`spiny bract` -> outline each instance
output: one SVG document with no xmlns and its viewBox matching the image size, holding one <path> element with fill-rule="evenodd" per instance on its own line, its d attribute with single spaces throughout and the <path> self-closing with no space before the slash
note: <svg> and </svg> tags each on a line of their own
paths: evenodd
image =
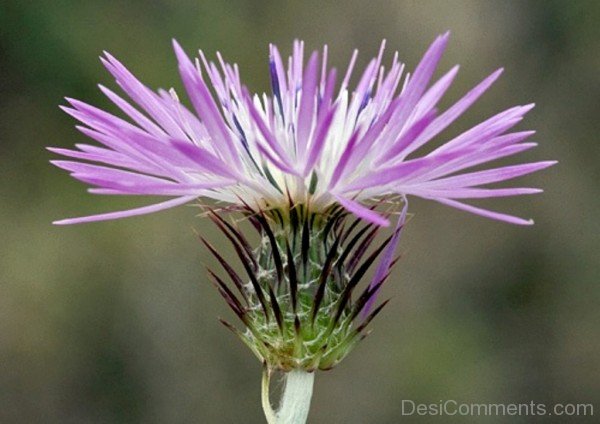
<svg viewBox="0 0 600 424">
<path fill-rule="evenodd" d="M 245 213 L 245 218 L 251 222 L 258 232 L 260 240 L 255 250 L 239 228 L 213 211 L 207 213 L 233 245 L 248 278 L 241 277 L 213 246 L 203 238 L 204 243 L 221 264 L 232 283 L 232 289 L 213 270 L 209 273 L 218 290 L 247 329 L 241 331 L 226 321 L 221 320 L 228 328 L 235 332 L 257 357 L 271 369 L 286 371 L 301 369 L 308 371 L 329 369 L 338 364 L 367 333 L 365 328 L 387 302 L 370 311 L 370 307 L 395 261 L 385 261 L 384 271 L 376 274 L 371 284 L 360 290 L 356 287 L 371 265 L 389 244 L 394 244 L 402 227 L 369 251 L 380 227 L 350 216 L 344 208 L 334 206 L 324 214 L 311 213 L 303 204 L 284 209 L 273 209 L 255 214 L 250 208 Z"/>
</svg>

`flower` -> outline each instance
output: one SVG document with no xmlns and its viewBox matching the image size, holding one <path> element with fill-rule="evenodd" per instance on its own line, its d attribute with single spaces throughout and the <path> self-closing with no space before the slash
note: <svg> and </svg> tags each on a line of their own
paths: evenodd
<svg viewBox="0 0 600 424">
<path fill-rule="evenodd" d="M 286 69 L 276 46 L 270 46 L 270 72 L 273 94 L 251 95 L 242 83 L 237 65 L 226 64 L 218 53 L 218 65 L 207 60 L 201 51 L 199 60 L 192 62 L 177 43 L 173 42 L 181 76 L 194 111 L 183 106 L 174 90 L 154 92 L 145 86 L 116 59 L 107 52 L 101 60 L 137 108 L 106 87 L 99 88 L 130 120 L 125 120 L 81 101 L 67 98 L 71 106 L 62 108 L 83 124 L 77 129 L 104 146 L 77 144 L 78 150 L 49 148 L 54 152 L 77 160 L 56 160 L 51 163 L 70 172 L 73 177 L 93 186 L 90 193 L 116 195 L 151 195 L 173 197 L 167 201 L 136 209 L 58 221 L 55 224 L 70 224 L 120 218 L 154 212 L 204 198 L 259 210 L 304 204 L 315 212 L 323 212 L 338 204 L 357 216 L 379 225 L 388 225 L 389 221 L 364 203 L 392 196 L 417 196 L 490 218 L 515 224 L 528 224 L 532 221 L 468 205 L 461 200 L 539 193 L 537 188 L 485 188 L 481 186 L 514 178 L 551 166 L 555 161 L 543 161 L 474 171 L 468 169 L 533 148 L 536 143 L 524 142 L 533 131 L 509 132 L 534 105 L 515 106 L 497 114 L 423 155 L 418 155 L 421 148 L 434 139 L 474 103 L 502 73 L 501 69 L 495 71 L 442 113 L 435 107 L 456 77 L 458 66 L 452 68 L 434 83 L 429 84 L 450 36 L 447 32 L 433 42 L 411 76 L 403 75 L 404 68 L 396 53 L 388 70 L 382 66 L 384 41 L 377 57 L 370 61 L 351 93 L 349 85 L 357 54 L 356 50 L 338 87 L 336 70 L 327 68 L 327 46 L 321 56 L 314 51 L 304 67 L 304 43 L 296 41 Z"/>
<path fill-rule="evenodd" d="M 424 154 L 421 148 L 436 138 L 490 87 L 503 70 L 495 71 L 442 113 L 435 108 L 459 71 L 456 65 L 433 84 L 429 84 L 448 41 L 448 32 L 434 40 L 411 76 L 404 74 L 396 52 L 387 73 L 382 64 L 385 42 L 362 74 L 356 87 L 350 92 L 349 85 L 357 55 L 355 51 L 339 86 L 335 69 L 327 69 L 327 46 L 321 56 L 314 51 L 304 67 L 304 43 L 296 41 L 286 70 L 276 46 L 270 46 L 271 95 L 253 95 L 242 85 L 237 65 L 228 65 L 218 53 L 218 64 L 207 61 L 203 53 L 193 63 L 174 40 L 180 74 L 194 111 L 183 106 L 174 90 L 154 92 L 142 84 L 116 59 L 106 52 L 101 60 L 136 106 L 101 85 L 101 90 L 129 119 L 124 119 L 72 98 L 64 110 L 85 125 L 77 128 L 103 146 L 77 144 L 78 150 L 50 148 L 53 152 L 75 159 L 51 161 L 90 186 L 91 193 L 114 195 L 151 195 L 172 197 L 167 201 L 140 208 L 54 222 L 68 224 L 113 219 L 154 212 L 206 197 L 239 212 L 258 232 L 259 242 L 253 246 L 237 225 L 206 206 L 207 214 L 231 243 L 246 275 L 242 276 L 206 239 L 201 239 L 228 275 L 229 283 L 209 269 L 212 282 L 243 325 L 243 331 L 221 319 L 222 323 L 237 335 L 263 364 L 263 409 L 269 422 L 305 422 L 311 397 L 314 370 L 328 370 L 339 364 L 370 331 L 367 327 L 388 301 L 373 306 L 397 259 L 394 255 L 407 218 L 408 196 L 418 196 L 493 219 L 516 224 L 528 224 L 532 221 L 464 204 L 462 200 L 538 193 L 541 189 L 486 187 L 551 166 L 554 160 L 477 170 L 473 168 L 532 148 L 537 144 L 525 141 L 533 131 L 509 132 L 534 105 L 517 106 L 503 111 Z M 275 369 L 286 373 L 286 383 L 279 412 L 273 412 L 269 399 L 269 378 Z M 375 238 L 400 201 L 403 205 L 393 233 L 380 243 Z M 359 283 L 378 259 L 378 264 L 368 285 L 361 289 Z"/>
</svg>

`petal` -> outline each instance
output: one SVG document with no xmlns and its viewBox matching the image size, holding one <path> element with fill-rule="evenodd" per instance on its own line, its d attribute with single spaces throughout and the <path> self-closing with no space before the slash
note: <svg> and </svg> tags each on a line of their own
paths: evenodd
<svg viewBox="0 0 600 424">
<path fill-rule="evenodd" d="M 108 213 L 76 218 L 65 219 L 52 222 L 56 225 L 67 225 L 110 220 L 142 215 L 151 213 L 175 207 L 189 202 L 195 199 L 198 196 L 192 195 L 194 196 L 186 196 L 180 197 L 163 202 L 139 208 L 122 211 Z"/>
<path fill-rule="evenodd" d="M 518 225 L 533 225 L 534 221 L 531 219 L 528 220 L 510 215 L 505 214 L 492 211 L 465 204 L 454 200 L 441 198 L 432 198 L 432 200 L 462 210 L 488 218 L 513 224 Z"/>
<path fill-rule="evenodd" d="M 145 110 L 159 125 L 171 135 L 177 137 L 183 137 L 185 135 L 172 116 L 164 106 L 160 98 L 151 90 L 143 84 L 120 62 L 114 57 L 105 51 L 105 58 L 101 58 L 102 62 L 128 96 Z"/>
<path fill-rule="evenodd" d="M 422 184 L 422 187 L 443 189 L 447 188 L 458 187 L 476 186 L 503 181 L 515 178 L 535 172 L 551 166 L 557 163 L 557 161 L 543 161 L 539 162 L 502 167 L 464 174 L 452 177 L 443 178 Z"/>
<path fill-rule="evenodd" d="M 107 88 L 102 85 L 99 85 L 100 90 L 116 105 L 135 122 L 146 131 L 156 136 L 164 136 L 167 134 L 162 129 L 119 96 Z"/>
<path fill-rule="evenodd" d="M 409 154 L 426 143 L 445 129 L 469 108 L 497 79 L 503 71 L 503 68 L 497 70 L 472 89 L 462 98 L 438 117 L 407 149 L 405 156 Z"/>
<path fill-rule="evenodd" d="M 498 149 L 476 150 L 471 153 L 467 153 L 455 160 L 451 160 L 446 163 L 418 176 L 415 180 L 423 182 L 432 181 L 437 178 L 439 178 L 462 171 L 480 164 L 486 163 L 517 154 L 537 146 L 537 143 L 522 143 L 520 144 L 511 145 Z M 413 184 L 414 182 L 409 183 Z"/>
<path fill-rule="evenodd" d="M 360 218 L 373 223 L 377 225 L 386 227 L 390 224 L 388 220 L 372 210 L 364 206 L 359 203 L 354 201 L 332 193 L 332 194 L 339 203 L 350 212 Z"/>
<path fill-rule="evenodd" d="M 220 150 L 221 143 L 225 143 L 226 149 L 222 149 L 223 153 L 227 152 L 228 157 L 238 166 L 241 166 L 238 152 L 233 143 L 229 129 L 225 124 L 223 117 L 219 111 L 205 83 L 200 76 L 197 70 L 179 44 L 173 39 L 173 45 L 178 61 L 180 74 L 188 95 L 192 103 L 203 123 L 213 138 L 213 145 Z"/>
<path fill-rule="evenodd" d="M 401 238 L 402 233 L 406 220 L 408 206 L 408 202 L 406 198 L 404 198 L 404 204 L 396 225 L 392 238 L 384 251 L 377 268 L 369 285 L 370 290 L 381 283 L 388 274 L 393 261 L 394 255 Z M 362 312 L 362 317 L 365 318 L 368 314 L 376 300 L 377 294 L 380 289 L 368 300 Z"/>
<path fill-rule="evenodd" d="M 535 194 L 543 192 L 543 189 L 533 188 L 496 188 L 492 189 L 480 188 L 458 188 L 454 189 L 441 190 L 429 189 L 417 189 L 413 191 L 407 189 L 406 193 L 422 197 L 432 198 L 463 199 L 490 198 Z"/>
<path fill-rule="evenodd" d="M 451 85 L 459 70 L 459 66 L 457 65 L 452 68 L 434 84 L 433 84 L 421 98 L 415 107 L 411 121 L 415 121 L 419 119 L 436 106 L 438 102 Z"/>
<path fill-rule="evenodd" d="M 359 178 L 344 186 L 342 191 L 347 192 L 365 189 L 379 186 L 379 188 L 391 183 L 401 183 L 407 180 L 417 178 L 421 174 L 442 165 L 447 162 L 461 156 L 465 155 L 464 151 L 462 152 L 452 152 L 431 157 L 424 157 L 403 162 L 397 165 L 385 167 Z"/>
<path fill-rule="evenodd" d="M 398 113 L 397 117 L 400 122 L 405 122 L 413 111 L 419 100 L 425 91 L 442 56 L 447 44 L 449 37 L 449 32 L 443 35 L 438 37 L 431 45 L 421 60 L 414 72 L 401 96 L 403 103 Z"/>
<path fill-rule="evenodd" d="M 314 111 L 316 100 L 317 79 L 318 61 L 318 53 L 314 51 L 310 58 L 303 77 L 302 86 L 302 93 L 298 113 L 296 132 L 297 136 L 296 141 L 298 152 L 298 156 L 303 159 L 307 147 L 312 126 L 314 119 Z"/>
<path fill-rule="evenodd" d="M 304 176 L 308 175 L 319 158 L 324 147 L 336 110 L 335 106 L 329 110 L 329 111 L 322 122 L 320 122 L 315 135 L 311 144 L 309 152 L 303 172 Z"/>
</svg>

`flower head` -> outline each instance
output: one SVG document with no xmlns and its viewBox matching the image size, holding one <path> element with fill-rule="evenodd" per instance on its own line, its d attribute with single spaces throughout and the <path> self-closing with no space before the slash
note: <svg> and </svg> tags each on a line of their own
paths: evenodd
<svg viewBox="0 0 600 424">
<path fill-rule="evenodd" d="M 388 225 L 388 220 L 364 204 L 377 199 L 411 195 L 429 199 L 476 214 L 516 224 L 528 224 L 532 221 L 468 205 L 462 200 L 537 193 L 542 190 L 531 188 L 486 188 L 482 186 L 515 178 L 550 166 L 555 162 L 546 161 L 472 171 L 473 167 L 522 152 L 537 144 L 523 141 L 532 135 L 532 131 L 509 132 L 534 105 L 516 106 L 495 115 L 426 154 L 419 156 L 419 149 L 434 139 L 475 102 L 501 74 L 501 70 L 495 71 L 442 113 L 435 107 L 459 71 L 457 65 L 432 84 L 432 77 L 448 41 L 448 34 L 443 34 L 433 42 L 412 74 L 406 76 L 396 53 L 387 71 L 382 64 L 385 42 L 377 57 L 370 61 L 353 90 L 349 85 L 356 58 L 355 50 L 346 72 L 339 79 L 335 69 L 328 68 L 326 46 L 321 55 L 314 51 L 304 66 L 304 43 L 296 41 L 286 67 L 276 47 L 270 46 L 269 67 L 273 94 L 251 95 L 242 83 L 237 65 L 227 64 L 218 53 L 218 64 L 209 62 L 204 55 L 192 62 L 179 45 L 174 43 L 180 74 L 193 109 L 185 107 L 174 90 L 154 92 L 142 84 L 114 57 L 106 53 L 101 60 L 134 105 L 107 88 L 99 86 L 104 93 L 129 119 L 123 119 L 78 100 L 68 99 L 70 106 L 62 108 L 82 123 L 79 130 L 103 146 L 77 144 L 78 151 L 51 147 L 52 152 L 76 159 L 52 161 L 56 165 L 69 171 L 73 177 L 93 186 L 89 191 L 97 194 L 166 196 L 172 199 L 147 207 L 55 222 L 65 224 L 112 219 L 149 213 L 183 204 L 198 198 L 208 198 L 258 211 L 303 204 L 313 212 L 325 212 L 337 204 L 361 218 L 379 225 Z"/>
</svg>

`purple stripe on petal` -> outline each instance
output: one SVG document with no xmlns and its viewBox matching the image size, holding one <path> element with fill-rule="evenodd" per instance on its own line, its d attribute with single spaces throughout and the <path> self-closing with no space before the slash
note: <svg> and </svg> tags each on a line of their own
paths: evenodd
<svg viewBox="0 0 600 424">
<path fill-rule="evenodd" d="M 352 100 L 349 107 L 349 111 L 351 111 L 357 114 L 364 108 L 369 99 L 369 94 L 373 80 L 373 76 L 376 75 L 377 70 L 376 67 L 376 59 L 371 60 L 363 74 L 360 79 L 356 89 L 352 95 Z"/>
<path fill-rule="evenodd" d="M 513 144 L 518 143 L 535 134 L 535 131 L 522 131 L 518 132 L 498 136 L 486 143 L 486 147 L 488 146 L 491 148 L 499 148 Z"/>
<path fill-rule="evenodd" d="M 74 177 L 93 185 L 97 185 L 99 190 L 110 190 L 122 194 L 135 195 L 170 196 L 187 196 L 192 195 L 198 197 L 207 192 L 207 190 L 212 190 L 232 184 L 231 182 L 215 181 L 191 184 L 142 184 L 134 185 L 120 184 L 110 180 L 96 178 L 92 177 L 84 178 L 80 178 L 74 173 Z M 92 193 L 98 194 L 93 191 L 89 191 Z"/>
<path fill-rule="evenodd" d="M 82 181 L 90 183 L 92 178 L 110 182 L 113 181 L 121 187 L 126 186 L 136 186 L 148 184 L 156 185 L 169 184 L 174 184 L 175 182 L 168 180 L 133 172 L 91 164 L 71 161 L 58 160 L 54 160 L 50 163 L 60 168 L 71 172 L 73 177 Z"/>
</svg>

